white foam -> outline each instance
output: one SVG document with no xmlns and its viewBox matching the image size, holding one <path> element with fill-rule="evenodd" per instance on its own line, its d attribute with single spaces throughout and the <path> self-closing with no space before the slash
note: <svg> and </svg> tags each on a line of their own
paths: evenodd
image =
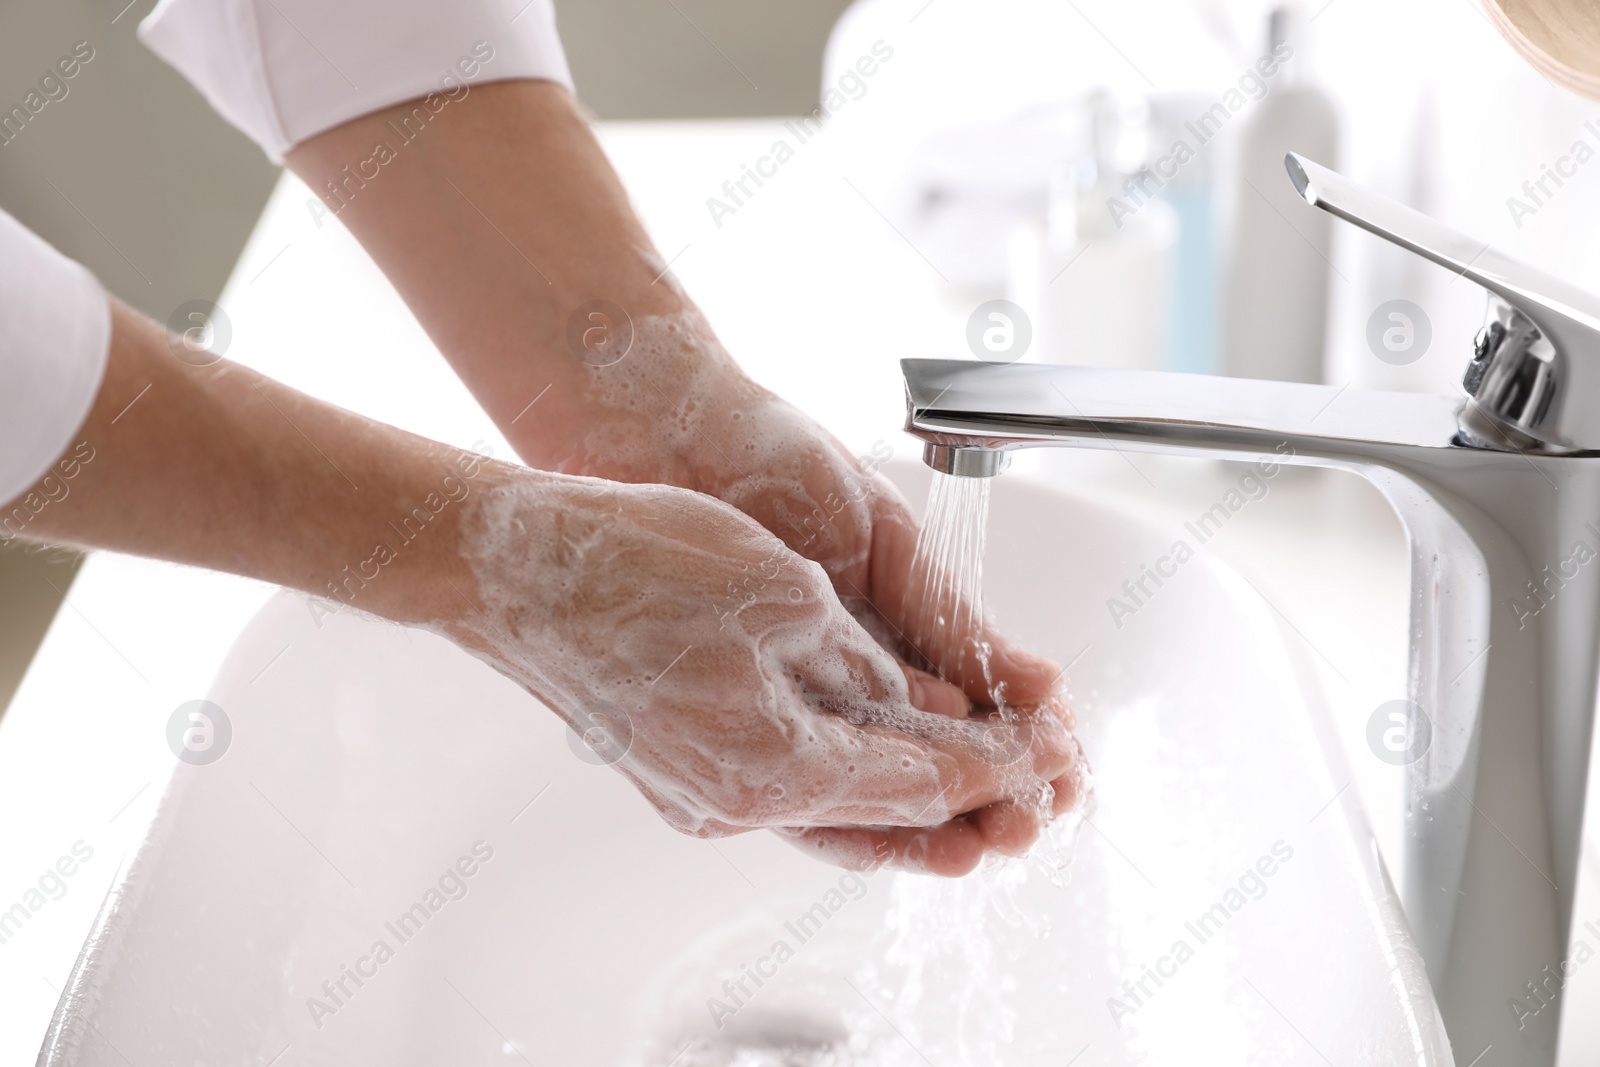
<svg viewBox="0 0 1600 1067">
<path fill-rule="evenodd" d="M 519 471 L 477 493 L 464 513 L 463 550 L 477 587 L 470 595 L 484 610 L 460 621 L 458 640 L 541 699 L 582 734 L 600 718 L 628 735 L 614 761 L 672 825 L 688 833 L 713 836 L 751 828 L 857 825 L 938 825 L 956 813 L 944 798 L 964 772 L 954 753 L 983 757 L 1000 794 L 1048 807 L 1050 792 L 1026 758 L 995 768 L 993 723 L 931 715 L 912 707 L 897 658 L 898 634 L 866 602 L 872 539 L 897 522 L 907 535 L 913 519 L 898 494 L 802 414 L 740 373 L 697 310 L 637 319 L 630 351 L 616 364 L 591 368 L 584 404 L 600 421 L 558 464 L 620 480 Z"/>
</svg>

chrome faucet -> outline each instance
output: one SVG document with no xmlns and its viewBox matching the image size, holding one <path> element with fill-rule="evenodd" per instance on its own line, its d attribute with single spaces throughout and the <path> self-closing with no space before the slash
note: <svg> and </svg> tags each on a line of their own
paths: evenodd
<svg viewBox="0 0 1600 1067">
<path fill-rule="evenodd" d="M 1488 291 L 1488 309 L 1457 398 L 1173 373 L 949 360 L 904 360 L 909 432 L 924 442 L 924 461 L 946 474 L 981 477 L 998 475 L 1016 448 L 1060 446 L 1286 461 L 1352 470 L 1384 493 L 1407 529 L 1411 561 L 1409 698 L 1427 717 L 1415 716 L 1409 730 L 1431 729 L 1430 744 L 1409 769 L 1402 901 L 1459 1063 L 1472 1063 L 1492 1044 L 1493 1064 L 1553 1065 L 1581 839 L 1600 644 L 1600 299 L 1508 257 L 1292 153 L 1284 162 L 1303 199 L 1475 282 Z"/>
</svg>

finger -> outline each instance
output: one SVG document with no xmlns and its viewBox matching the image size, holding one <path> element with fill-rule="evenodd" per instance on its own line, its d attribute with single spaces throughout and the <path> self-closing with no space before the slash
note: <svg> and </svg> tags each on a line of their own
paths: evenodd
<svg viewBox="0 0 1600 1067">
<path fill-rule="evenodd" d="M 1047 704 L 1030 708 L 1013 709 L 1010 728 L 1017 732 L 1018 739 L 1014 744 L 1026 744 L 1032 759 L 1032 768 L 1038 779 L 1048 782 L 1075 771 L 1084 761 L 1081 744 L 1073 730 L 1071 711 L 1063 704 Z"/>
<path fill-rule="evenodd" d="M 1058 691 L 1065 672 L 1061 665 L 1049 658 L 1029 651 L 997 629 L 992 620 L 984 616 L 975 631 L 954 630 L 923 641 L 923 654 L 934 657 L 948 681 L 961 687 L 975 703 L 996 707 L 1003 701 L 1007 706 L 1038 704 L 1049 700 Z M 972 613 L 963 600 L 945 606 L 942 613 L 953 619 L 971 618 Z M 980 646 L 988 646 L 987 665 L 977 652 Z"/>
<path fill-rule="evenodd" d="M 1086 802 L 1093 792 L 1092 770 L 1082 751 L 1081 745 L 1074 734 L 1072 738 L 1073 758 L 1071 767 L 1061 775 L 1049 781 L 1053 792 L 1052 815 L 1058 816 Z"/>
<path fill-rule="evenodd" d="M 1048 705 L 1041 707 L 1010 710 L 1003 715 L 996 710 L 975 715 L 970 720 L 976 741 L 975 752 L 983 761 L 1010 773 L 1012 778 L 1032 773 L 1024 784 L 1029 790 L 1073 771 L 1082 760 L 1081 746 L 1070 728 L 1070 717 L 1061 709 Z M 1018 795 L 1014 787 L 1007 795 Z"/>
<path fill-rule="evenodd" d="M 964 719 L 971 715 L 972 703 L 961 689 L 925 672 L 902 663 L 900 667 L 906 679 L 911 704 L 920 710 L 951 718 Z"/>
<path fill-rule="evenodd" d="M 953 815 L 980 807 L 1016 790 L 1027 766 L 1028 741 L 1015 739 L 1010 724 L 1001 724 L 1002 742 L 1017 745 L 1002 758 L 995 757 L 994 726 L 978 719 L 919 711 L 903 697 L 900 702 L 884 701 L 871 711 L 886 718 L 877 721 L 849 715 L 818 715 L 811 720 L 816 739 L 833 757 L 826 761 L 834 772 L 829 782 L 793 800 L 804 805 L 790 824 L 824 826 L 861 825 L 927 826 L 942 823 Z M 1068 762 L 1053 747 L 1046 762 L 1055 776 L 1063 773 Z M 826 707 L 843 699 L 824 690 L 820 700 Z"/>
<path fill-rule="evenodd" d="M 910 689 L 916 683 L 923 703 L 960 712 L 960 693 L 897 665 L 841 608 L 836 631 L 822 654 L 792 664 L 797 699 L 809 706 L 839 713 L 809 715 L 809 724 L 821 749 L 815 765 L 822 775 L 790 794 L 791 809 L 784 824 L 817 826 L 932 825 L 1003 798 L 1024 796 L 1070 770 L 1077 752 L 1061 717 L 1046 711 L 1014 722 L 926 712 L 913 706 Z"/>
<path fill-rule="evenodd" d="M 1036 794 L 1041 783 L 1071 772 L 1076 754 L 1064 739 L 1040 739 L 1042 733 L 1021 724 L 979 719 L 958 720 L 930 720 L 930 727 L 924 734 L 907 738 L 904 730 L 867 724 L 858 729 L 877 738 L 871 743 L 881 745 L 886 734 L 922 744 L 927 762 L 937 772 L 940 791 L 937 803 L 929 804 L 924 818 L 913 820 L 924 824 L 975 811 L 1002 800 L 1020 799 Z M 898 825 L 904 820 L 892 819 L 879 821 Z"/>
<path fill-rule="evenodd" d="M 1017 643 L 1002 635 L 986 622 L 984 638 L 991 647 L 990 670 L 996 682 L 1005 684 L 1004 695 L 1008 704 L 1032 705 L 1047 702 L 1056 694 L 1065 675 L 1065 669 L 1052 659 L 1030 652 Z M 986 695 L 985 703 L 993 702 Z"/>
<path fill-rule="evenodd" d="M 857 870 L 885 867 L 956 878 L 971 872 L 981 861 L 985 852 L 984 840 L 978 829 L 967 819 L 955 819 L 933 828 L 823 827 L 784 831 L 784 838 L 827 862 Z"/>
<path fill-rule="evenodd" d="M 1085 798 L 1087 784 L 1085 775 L 1069 773 L 1054 780 L 1050 784 L 1053 793 L 1052 806 L 1052 816 L 1059 816 L 1073 809 Z"/>
<path fill-rule="evenodd" d="M 871 855 L 858 851 L 875 840 L 894 848 L 903 865 L 916 866 L 921 854 L 944 840 L 925 842 L 914 832 L 961 821 L 965 813 L 982 846 L 1013 855 L 1028 849 L 1049 817 L 1069 809 L 1086 791 L 1087 774 L 1076 739 L 1053 716 L 1040 728 L 1000 720 L 956 719 L 918 714 L 915 722 L 927 727 L 928 736 L 916 737 L 897 727 L 869 723 L 858 726 L 836 716 L 819 716 L 813 726 L 815 738 L 829 754 L 819 765 L 834 770 L 805 789 L 791 790 L 788 808 L 767 822 L 796 827 L 857 828 L 874 831 L 878 836 L 830 837 L 834 844 L 852 843 L 859 849 L 849 862 L 864 863 Z M 940 874 L 960 866 L 936 851 L 927 861 Z M 906 828 L 909 833 L 892 837 L 890 828 Z M 966 835 L 964 830 L 945 830 L 942 834 Z"/>
<path fill-rule="evenodd" d="M 975 811 L 970 818 L 980 833 L 987 848 L 1008 856 L 1018 856 L 1026 852 L 1036 841 L 1042 829 L 1043 821 L 1038 804 L 1032 801 L 1002 800 Z"/>
<path fill-rule="evenodd" d="M 856 641 L 855 647 L 843 643 L 833 650 L 846 667 L 852 686 L 862 688 L 869 701 L 881 704 L 894 704 L 905 698 L 916 709 L 949 718 L 965 719 L 972 712 L 972 704 L 961 689 L 923 671 L 896 660 L 878 644 L 869 639 Z M 835 692 L 838 683 L 813 665 L 810 669 L 801 668 L 800 677 L 809 689 L 817 694 L 825 705 L 836 711 L 847 712 L 857 694 Z M 891 664 L 899 668 L 905 694 L 895 684 L 895 675 L 886 668 Z M 841 620 L 854 630 L 860 627 L 858 620 L 846 615 Z M 868 637 L 862 630 L 859 636 Z"/>
</svg>

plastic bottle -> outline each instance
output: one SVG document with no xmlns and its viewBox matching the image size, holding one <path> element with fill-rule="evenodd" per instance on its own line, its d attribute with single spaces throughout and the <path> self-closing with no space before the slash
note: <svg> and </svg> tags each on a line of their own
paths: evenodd
<svg viewBox="0 0 1600 1067">
<path fill-rule="evenodd" d="M 1293 150 L 1325 165 L 1337 167 L 1338 125 L 1336 110 L 1329 96 L 1311 81 L 1303 9 L 1297 6 L 1276 8 L 1270 15 L 1266 57 L 1281 65 L 1281 72 L 1265 81 L 1268 91 L 1240 129 L 1232 189 L 1232 219 L 1225 274 L 1220 370 L 1227 375 L 1314 383 L 1324 381 L 1328 293 L 1331 266 L 1332 216 L 1306 207 L 1285 177 L 1284 154 Z"/>
</svg>

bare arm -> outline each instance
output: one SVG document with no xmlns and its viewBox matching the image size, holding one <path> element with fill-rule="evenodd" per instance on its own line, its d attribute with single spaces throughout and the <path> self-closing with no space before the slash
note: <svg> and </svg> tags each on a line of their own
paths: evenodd
<svg viewBox="0 0 1600 1067">
<path fill-rule="evenodd" d="M 112 549 L 246 575 L 340 600 L 377 615 L 435 630 L 510 677 L 580 730 L 600 713 L 627 725 L 628 744 L 604 755 L 680 830 L 708 837 L 762 827 L 786 830 L 838 862 L 859 866 L 891 861 L 944 874 L 969 870 L 987 847 L 1018 848 L 1032 832 L 1013 815 L 1009 800 L 1069 771 L 1073 752 L 1064 731 L 1045 732 L 1021 760 L 995 761 L 960 691 L 900 666 L 840 607 L 822 572 L 735 509 L 688 490 L 538 472 L 465 454 L 339 409 L 224 361 L 199 369 L 176 359 L 162 330 L 115 301 L 109 370 L 79 440 L 34 489 L 0 508 L 0 528 L 9 537 Z"/>
<path fill-rule="evenodd" d="M 77 443 L 31 492 L 5 506 L 0 535 L 126 552 L 240 574 L 329 597 L 345 568 L 368 558 L 389 521 L 404 515 L 447 478 L 472 486 L 485 463 L 480 459 L 315 400 L 244 367 L 223 361 L 198 369 L 174 357 L 163 330 L 113 299 L 113 341 L 106 376 Z M 446 579 L 463 577 L 452 523 L 440 523 L 434 538 L 418 538 L 385 576 L 395 580 L 369 584 L 357 606 L 406 623 L 444 617 L 448 608 Z"/>
</svg>

